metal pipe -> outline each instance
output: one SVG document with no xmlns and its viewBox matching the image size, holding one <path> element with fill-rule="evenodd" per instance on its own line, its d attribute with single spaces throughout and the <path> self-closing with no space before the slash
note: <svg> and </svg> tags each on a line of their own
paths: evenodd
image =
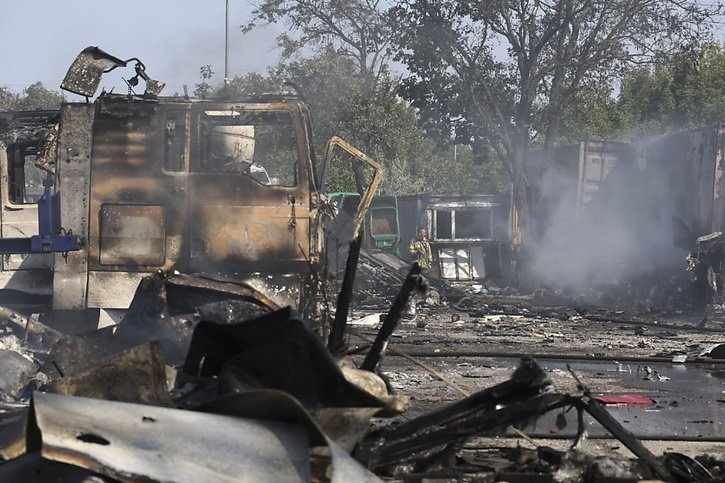
<svg viewBox="0 0 725 483">
<path fill-rule="evenodd" d="M 454 357 L 463 358 L 467 357 L 478 358 L 507 358 L 518 359 L 527 356 L 537 359 L 580 360 L 585 361 L 649 362 L 654 363 L 673 363 L 671 357 L 653 357 L 619 356 L 615 357 L 609 356 L 565 354 L 539 354 L 493 351 L 441 351 L 437 352 L 430 350 L 414 350 L 404 347 L 400 347 L 408 354 L 412 356 L 426 358 L 437 358 Z M 725 365 L 725 360 L 721 359 L 687 359 L 684 364 L 710 364 Z"/>
<path fill-rule="evenodd" d="M 644 441 L 699 442 L 725 442 L 725 436 L 715 435 L 712 436 L 704 435 L 691 436 L 671 434 L 655 434 L 651 435 L 638 435 L 637 439 Z M 571 440 L 572 436 L 568 434 L 545 432 L 540 433 L 536 432 L 530 432 L 526 435 L 535 440 Z M 504 434 L 506 433 L 493 436 L 481 436 L 482 439 L 491 438 L 498 440 L 504 440 L 509 439 L 518 441 L 521 437 L 517 434 Z M 586 434 L 586 440 L 617 440 L 610 434 Z M 491 445 L 476 447 L 466 447 L 463 449 L 473 449 L 499 447 Z"/>
<path fill-rule="evenodd" d="M 353 289 L 362 241 L 362 234 L 359 234 L 350 244 L 346 268 L 342 284 L 341 290 L 338 296 L 335 317 L 328 341 L 328 349 L 333 354 L 337 354 L 341 352 L 344 347 L 347 319 L 353 295 Z"/>
<path fill-rule="evenodd" d="M 422 270 L 416 262 L 411 268 L 399 293 L 385 318 L 382 326 L 376 337 L 372 346 L 361 365 L 361 369 L 374 372 L 377 372 L 378 367 L 384 356 L 389 341 L 401 318 L 410 298 L 419 288 L 422 282 L 420 275 Z"/>
<path fill-rule="evenodd" d="M 584 317 L 589 320 L 601 322 L 632 325 L 636 326 L 638 325 L 666 329 L 683 330 L 697 332 L 720 333 L 724 332 L 722 327 L 702 327 L 689 324 L 680 324 L 660 323 L 652 321 L 640 321 L 627 319 L 609 318 L 601 316 L 591 315 L 585 315 Z"/>
</svg>

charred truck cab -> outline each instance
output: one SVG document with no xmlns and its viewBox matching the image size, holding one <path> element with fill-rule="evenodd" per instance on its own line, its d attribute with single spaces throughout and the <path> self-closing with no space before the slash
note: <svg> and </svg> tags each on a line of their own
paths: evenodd
<svg viewBox="0 0 725 483">
<path fill-rule="evenodd" d="M 56 266 L 53 292 L 55 308 L 105 307 L 125 308 L 144 272 L 171 268 L 186 273 L 218 274 L 258 285 L 268 282 L 286 289 L 280 292 L 281 302 L 297 306 L 304 294 L 303 281 L 314 269 L 321 248 L 316 241 L 317 230 L 314 169 L 310 155 L 307 111 L 302 101 L 291 99 L 250 99 L 234 103 L 192 102 L 169 99 L 148 100 L 124 96 L 103 96 L 93 105 L 67 105 L 62 108 L 58 143 L 61 198 L 61 213 L 89 213 L 87 223 L 81 218 L 60 221 L 63 227 L 87 226 L 87 233 L 80 233 L 88 242 L 81 252 L 70 254 Z M 62 175 L 63 169 L 73 165 L 72 179 Z M 73 130 L 73 126 L 91 133 L 90 139 Z M 74 195 L 63 203 L 68 187 Z"/>
<path fill-rule="evenodd" d="M 292 305 L 307 313 L 316 296 L 318 267 L 323 249 L 318 172 L 312 151 L 309 113 L 302 99 L 288 96 L 260 96 L 224 102 L 149 95 L 147 90 L 159 84 L 148 78 L 146 95 L 101 95 L 93 102 L 63 104 L 58 114 L 47 113 L 41 118 L 8 115 L 2 126 L 0 158 L 2 173 L 2 238 L 37 232 L 37 205 L 32 204 L 39 174 L 33 174 L 37 164 L 53 174 L 56 231 L 72 234 L 83 241 L 79 251 L 7 254 L 3 257 L 1 288 L 51 297 L 53 310 L 126 309 L 141 278 L 156 270 L 173 270 L 244 282 L 264 291 L 279 304 Z M 81 55 L 67 75 L 98 60 L 126 64 L 95 48 L 88 48 Z M 85 90 L 76 88 L 73 92 L 88 95 Z"/>
</svg>

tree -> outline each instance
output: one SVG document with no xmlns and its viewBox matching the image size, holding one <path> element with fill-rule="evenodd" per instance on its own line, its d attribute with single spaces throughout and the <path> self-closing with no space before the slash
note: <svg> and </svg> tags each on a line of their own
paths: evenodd
<svg viewBox="0 0 725 483">
<path fill-rule="evenodd" d="M 16 109 L 17 103 L 18 95 L 6 87 L 0 85 L 0 111 L 7 111 Z"/>
<path fill-rule="evenodd" d="M 33 110 L 54 109 L 58 109 L 63 101 L 63 96 L 56 91 L 49 90 L 43 86 L 42 82 L 36 82 L 23 90 L 23 95 L 19 98 L 18 106 L 20 110 Z"/>
<path fill-rule="evenodd" d="M 390 3 L 376 0 L 311 1 L 305 0 L 266 0 L 255 9 L 250 23 L 242 27 L 244 33 L 260 23 L 284 23 L 296 38 L 287 34 L 280 36 L 279 43 L 283 50 L 282 62 L 291 68 L 286 74 L 293 79 L 298 77 L 306 80 L 304 89 L 319 125 L 326 134 L 341 134 L 377 159 L 383 160 L 386 168 L 383 189 L 400 194 L 428 191 L 454 193 L 493 192 L 506 188 L 501 176 L 502 165 L 496 162 L 483 166 L 472 166 L 471 156 L 462 156 L 457 164 L 452 161 L 450 142 L 438 143 L 431 141 L 418 129 L 415 111 L 397 97 L 398 79 L 393 79 L 389 72 L 390 42 L 395 27 L 383 9 Z M 331 173 L 332 185 L 349 185 L 349 179 L 334 181 L 337 176 L 348 176 L 349 170 Z M 323 60 L 333 71 L 307 69 Z M 316 54 L 314 59 L 301 59 L 299 54 L 310 50 Z M 478 158 L 487 150 L 477 150 Z M 344 73 L 339 69 L 344 64 Z"/>
<path fill-rule="evenodd" d="M 637 67 L 623 76 L 616 95 L 611 84 L 601 84 L 591 88 L 584 88 L 577 93 L 573 101 L 563 112 L 561 136 L 564 141 L 577 141 L 585 139 L 601 139 L 624 138 L 636 135 L 659 134 L 667 131 L 701 127 L 723 121 L 725 109 L 725 51 L 719 43 L 706 43 L 701 46 L 654 65 Z"/>
<path fill-rule="evenodd" d="M 59 108 L 64 99 L 62 95 L 58 92 L 46 89 L 41 82 L 37 82 L 25 88 L 20 95 L 14 93 L 5 87 L 0 86 L 0 110 L 50 110 Z"/>
<path fill-rule="evenodd" d="M 604 81 L 592 83 L 586 85 L 576 93 L 571 102 L 562 109 L 559 142 L 563 144 L 572 143 L 588 140 L 598 140 L 617 139 L 623 136 L 621 124 L 622 120 L 621 111 L 615 94 L 613 85 Z"/>
<path fill-rule="evenodd" d="M 529 201 L 535 195 L 526 178 L 528 153 L 532 138 L 542 139 L 545 160 L 550 159 L 559 136 L 562 113 L 583 87 L 608 78 L 611 84 L 631 65 L 663 58 L 694 44 L 702 37 L 718 7 L 708 7 L 690 0 L 497 0 L 449 2 L 442 0 L 405 0 L 391 9 L 399 60 L 405 63 L 410 72 L 401 90 L 440 135 L 452 133 L 458 141 L 480 148 L 490 147 L 506 167 L 514 187 L 514 202 L 523 220 L 527 220 Z M 507 56 L 496 49 L 499 44 L 506 48 Z"/>
<path fill-rule="evenodd" d="M 281 35 L 277 41 L 283 49 L 283 59 L 289 59 L 305 48 L 311 48 L 318 53 L 332 51 L 352 61 L 358 73 L 372 80 L 377 79 L 387 71 L 388 47 L 391 34 L 390 26 L 380 8 L 380 0 L 263 0 L 252 12 L 253 19 L 242 27 L 242 32 L 246 33 L 261 23 L 267 24 L 281 22 L 285 24 L 290 32 L 297 34 L 296 38 L 288 34 Z"/>
<path fill-rule="evenodd" d="M 213 77 L 214 73 L 210 65 L 205 65 L 200 67 L 200 73 L 201 83 L 195 85 L 194 95 L 202 99 L 210 97 L 212 94 L 213 88 L 209 82 L 212 77 Z"/>
<path fill-rule="evenodd" d="M 721 45 L 716 43 L 707 43 L 700 48 L 677 57 L 670 64 L 661 64 L 652 68 L 642 67 L 624 78 L 620 91 L 617 107 L 619 111 L 621 131 L 634 134 L 658 133 L 670 130 L 700 127 L 722 121 L 725 110 L 725 51 Z"/>
</svg>

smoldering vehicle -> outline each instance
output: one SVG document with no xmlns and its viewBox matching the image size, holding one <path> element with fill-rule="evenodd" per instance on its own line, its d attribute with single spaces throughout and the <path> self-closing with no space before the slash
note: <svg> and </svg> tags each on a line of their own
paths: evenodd
<svg viewBox="0 0 725 483">
<path fill-rule="evenodd" d="M 3 113 L 0 118 L 1 222 L 2 226 L 0 288 L 5 300 L 44 301 L 56 311 L 127 309 L 139 281 L 148 273 L 163 269 L 243 281 L 264 291 L 282 305 L 293 305 L 306 314 L 313 310 L 318 289 L 317 275 L 324 246 L 320 189 L 324 168 L 316 162 L 311 142 L 310 112 L 301 98 L 286 94 L 257 96 L 221 101 L 159 96 L 163 84 L 148 77 L 139 59 L 121 60 L 90 46 L 74 61 L 61 88 L 87 97 L 87 102 L 66 102 L 59 111 Z M 129 95 L 102 93 L 93 103 L 88 101 L 96 92 L 102 74 L 135 61 L 136 75 L 129 80 Z M 340 139 L 332 138 L 327 153 L 341 147 L 366 162 L 366 157 Z M 131 90 L 143 78 L 147 91 L 139 96 Z"/>
</svg>

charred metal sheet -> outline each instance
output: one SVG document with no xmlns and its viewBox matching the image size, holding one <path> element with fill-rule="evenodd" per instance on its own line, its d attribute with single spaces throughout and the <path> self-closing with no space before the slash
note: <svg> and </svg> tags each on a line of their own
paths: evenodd
<svg viewBox="0 0 725 483">
<path fill-rule="evenodd" d="M 165 361 L 172 365 L 183 363 L 186 356 L 194 328 L 199 319 L 199 314 L 215 320 L 214 313 L 221 319 L 222 315 L 240 320 L 276 309 L 276 305 L 259 292 L 246 285 L 222 282 L 187 276 L 162 273 L 156 273 L 143 279 L 138 287 L 132 303 L 123 319 L 117 326 L 93 331 L 73 336 L 65 336 L 54 346 L 42 369 L 51 379 L 79 374 L 92 368 L 116 354 L 148 341 L 159 341 L 163 348 Z"/>
<path fill-rule="evenodd" d="M 71 65 L 61 85 L 62 89 L 87 97 L 91 97 L 95 94 L 101 79 L 103 73 L 112 70 L 117 67 L 126 67 L 126 62 L 111 55 L 96 47 L 92 46 L 85 49 L 79 54 Z"/>
<path fill-rule="evenodd" d="M 111 401 L 128 402 L 168 407 L 173 405 L 167 391 L 166 374 L 161 345 L 157 342 L 149 342 L 123 352 L 96 367 L 75 376 L 67 376 L 45 387 L 46 392 L 70 396 L 78 396 L 103 399 Z"/>
<path fill-rule="evenodd" d="M 156 273 L 142 280 L 127 313 L 115 331 L 115 336 L 123 340 L 142 342 L 148 340 L 160 340 L 164 347 L 164 352 L 168 362 L 172 364 L 181 363 L 186 356 L 195 324 L 200 317 L 225 323 L 226 318 L 237 321 L 256 316 L 278 309 L 277 305 L 260 292 L 244 284 L 218 281 L 208 279 L 177 274 Z"/>
<path fill-rule="evenodd" d="M 161 92 L 165 86 L 165 83 L 152 79 L 146 79 L 146 86 L 145 90 L 144 95 L 148 97 L 157 97 Z"/>
<path fill-rule="evenodd" d="M 238 418 L 197 412 L 50 394 L 37 392 L 34 397 L 34 409 L 43 442 L 41 454 L 46 458 L 84 468 L 125 481 L 161 481 L 194 482 L 202 481 L 257 482 L 310 481 L 308 441 L 304 428 L 299 424 Z"/>
<path fill-rule="evenodd" d="M 568 395 L 546 393 L 551 387 L 551 383 L 545 373 L 532 359 L 525 358 L 510 380 L 479 392 L 441 409 L 403 423 L 393 428 L 371 433 L 357 451 L 357 458 L 367 462 L 371 466 L 389 464 L 411 458 L 424 452 L 443 445 L 477 435 L 485 434 L 544 413 L 552 409 L 573 404 Z"/>
<path fill-rule="evenodd" d="M 288 307 L 259 318 L 230 325 L 202 322 L 196 326 L 183 371 L 191 375 L 208 377 L 219 376 L 223 392 L 238 392 L 256 388 L 268 388 L 286 391 L 299 400 L 307 407 L 367 407 L 384 408 L 390 406 L 386 402 L 369 394 L 346 380 L 339 367 L 322 343 Z"/>
<path fill-rule="evenodd" d="M 170 306 L 178 308 L 183 307 L 189 308 L 213 301 L 236 299 L 249 302 L 271 311 L 275 311 L 281 308 L 263 293 L 244 283 L 213 280 L 209 278 L 184 275 L 178 274 L 166 279 L 165 284 L 168 295 L 168 302 Z"/>
<path fill-rule="evenodd" d="M 49 460 L 42 457 L 39 452 L 34 452 L 3 462 L 0 466 L 0 481 L 9 482 L 58 483 L 103 483 L 112 481 L 96 475 L 93 471 L 69 464 Z"/>
<path fill-rule="evenodd" d="M 374 408 L 325 408 L 313 410 L 312 415 L 295 399 L 285 392 L 273 390 L 260 390 L 224 396 L 196 408 L 199 411 L 258 420 L 274 420 L 300 424 L 307 432 L 312 454 L 313 475 L 317 481 L 330 481 L 334 483 L 359 482 L 379 482 L 380 480 L 348 455 L 346 446 L 353 446 L 358 433 L 346 433 L 337 438 L 337 432 L 355 429 L 361 431 L 367 417 L 368 424 Z"/>
<path fill-rule="evenodd" d="M 221 415 L 261 420 L 277 421 L 301 424 L 305 429 L 311 446 L 327 445 L 325 434 L 307 412 L 300 402 L 285 392 L 272 389 L 262 389 L 241 393 L 224 395 L 192 408 L 196 411 Z"/>
<path fill-rule="evenodd" d="M 122 323 L 118 325 L 71 336 L 67 336 L 58 341 L 46 359 L 40 370 L 53 380 L 82 373 L 91 370 L 116 355 L 137 345 L 154 340 L 159 341 L 164 349 L 164 358 L 169 364 L 182 363 L 192 332 L 193 322 L 184 316 L 150 319 L 145 331 L 141 326 L 130 323 Z"/>
<path fill-rule="evenodd" d="M 106 328 L 77 335 L 64 336 L 54 345 L 40 370 L 53 380 L 72 375 L 76 375 L 91 369 L 104 360 L 116 354 L 137 344 L 121 345 L 114 337 L 113 327 Z"/>
</svg>

